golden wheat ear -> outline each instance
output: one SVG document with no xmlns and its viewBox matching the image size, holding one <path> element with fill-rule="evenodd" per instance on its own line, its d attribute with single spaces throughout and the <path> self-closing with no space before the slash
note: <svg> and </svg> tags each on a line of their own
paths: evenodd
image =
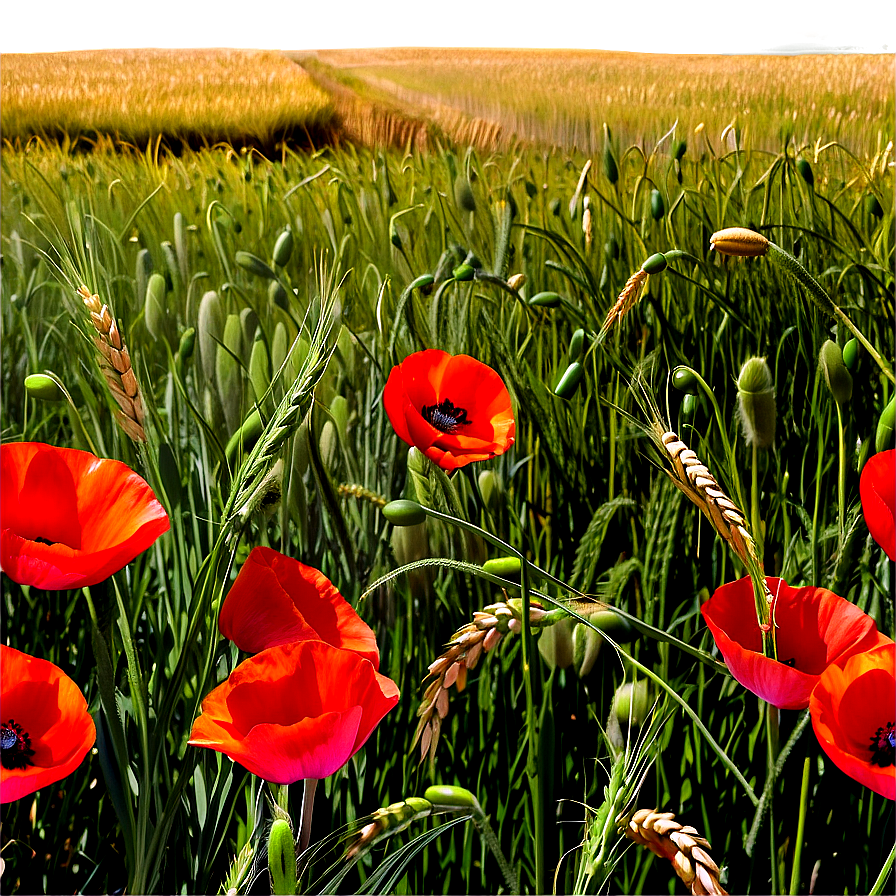
<svg viewBox="0 0 896 896">
<path fill-rule="evenodd" d="M 78 293 L 90 313 L 92 323 L 96 331 L 94 341 L 100 354 L 99 365 L 109 390 L 119 407 L 115 417 L 123 430 L 133 441 L 145 443 L 147 439 L 144 426 L 145 412 L 140 391 L 127 348 L 123 341 L 118 327 L 107 304 L 102 303 L 98 295 L 92 294 L 86 286 L 80 286 Z"/>
</svg>

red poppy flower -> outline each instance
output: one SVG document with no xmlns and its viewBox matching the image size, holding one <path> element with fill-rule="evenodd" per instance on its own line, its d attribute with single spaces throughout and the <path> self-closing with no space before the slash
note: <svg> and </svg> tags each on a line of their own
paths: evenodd
<svg viewBox="0 0 896 896">
<path fill-rule="evenodd" d="M 219 631 L 245 652 L 257 653 L 270 647 L 306 639 L 321 640 L 339 648 L 353 651 L 372 662 L 376 670 L 379 666 L 379 655 L 374 634 L 332 584 L 321 572 L 267 547 L 257 547 L 252 550 L 225 599 L 220 612 Z"/>
<path fill-rule="evenodd" d="M 286 784 L 307 778 L 323 779 L 342 767 L 364 744 L 383 717 L 398 702 L 399 690 L 392 680 L 376 672 L 372 664 L 353 652 L 339 649 L 321 641 L 305 640 L 270 648 L 242 662 L 227 679 L 203 700 L 201 715 L 195 721 L 188 743 L 220 751 L 270 783 Z"/>
<path fill-rule="evenodd" d="M 418 449 L 443 469 L 448 471 L 504 453 L 514 443 L 515 425 L 509 394 L 499 375 L 491 368 L 467 355 L 452 356 L 441 350 L 427 350 L 410 355 L 390 372 L 383 395 L 384 406 L 395 431 L 402 440 Z"/>
<path fill-rule="evenodd" d="M 168 516 L 145 481 L 126 465 L 117 461 L 98 458 L 89 452 L 37 443 L 22 442 L 0 445 L 0 567 L 14 582 L 46 589 L 68 589 L 97 584 L 127 564 L 170 528 Z"/>
<path fill-rule="evenodd" d="M 860 476 L 860 494 L 863 511 L 867 526 L 873 538 L 883 548 L 890 560 L 896 560 L 896 524 L 893 519 L 896 514 L 896 448 L 874 454 L 866 463 Z"/>
<path fill-rule="evenodd" d="M 889 799 L 896 799 L 896 767 L 894 757 L 896 750 L 896 646 L 889 641 L 877 648 L 836 660 L 824 671 L 811 695 L 809 705 L 814 730 L 823 750 L 838 768 L 857 781 Z"/>
<path fill-rule="evenodd" d="M 836 659 L 854 654 L 888 640 L 878 633 L 873 620 L 850 602 L 825 589 L 813 587 L 792 588 L 781 579 L 766 578 L 773 599 L 772 610 L 776 625 L 777 662 L 763 655 L 761 635 L 757 621 L 751 579 L 746 577 L 720 587 L 700 610 L 731 673 L 737 681 L 769 703 L 783 709 L 802 709 L 808 705 L 809 696 L 823 671 Z"/>
<path fill-rule="evenodd" d="M 96 734 L 94 723 L 87 710 L 87 703 L 77 685 L 56 666 L 48 661 L 30 656 L 5 645 L 0 645 L 0 769 L 0 803 L 4 804 L 26 796 L 69 775 L 82 761 L 95 742 Z"/>
</svg>

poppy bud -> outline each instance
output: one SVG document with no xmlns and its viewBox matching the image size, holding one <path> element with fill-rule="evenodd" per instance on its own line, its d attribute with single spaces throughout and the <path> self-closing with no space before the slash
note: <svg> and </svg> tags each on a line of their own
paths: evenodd
<svg viewBox="0 0 896 896">
<path fill-rule="evenodd" d="M 573 628 L 572 636 L 573 658 L 573 663 L 578 678 L 584 678 L 591 672 L 598 657 L 603 640 L 600 634 L 582 623 L 576 623 Z"/>
<path fill-rule="evenodd" d="M 680 162 L 687 150 L 687 144 L 685 140 L 680 140 L 673 143 L 672 153 L 675 160 Z"/>
<path fill-rule="evenodd" d="M 814 177 L 810 163 L 806 159 L 801 158 L 796 161 L 796 167 L 798 172 L 807 185 L 812 189 L 814 186 Z"/>
<path fill-rule="evenodd" d="M 651 214 L 655 221 L 662 219 L 665 213 L 665 207 L 662 195 L 657 189 L 651 190 L 650 201 Z"/>
<path fill-rule="evenodd" d="M 737 382 L 737 410 L 747 443 L 762 448 L 769 448 L 774 441 L 776 418 L 775 396 L 772 375 L 765 358 L 754 357 L 747 360 L 741 369 Z"/>
<path fill-rule="evenodd" d="M 875 446 L 876 451 L 880 452 L 894 447 L 894 425 L 896 425 L 896 396 L 895 394 L 883 411 L 880 417 L 876 433 Z"/>
<path fill-rule="evenodd" d="M 849 371 L 853 371 L 857 365 L 858 359 L 858 350 L 859 344 L 857 339 L 853 338 L 846 343 L 843 349 L 843 360 L 845 365 Z"/>
<path fill-rule="evenodd" d="M 289 304 L 289 293 L 278 280 L 271 280 L 268 290 L 268 295 L 269 303 L 276 305 L 285 310 L 288 310 Z"/>
<path fill-rule="evenodd" d="M 868 194 L 865 198 L 864 203 L 866 212 L 871 216 L 879 219 L 883 217 L 883 209 L 877 197 L 873 194 Z"/>
<path fill-rule="evenodd" d="M 498 474 L 491 470 L 483 470 L 478 477 L 478 482 L 484 506 L 489 510 L 494 512 L 500 497 L 503 493 L 503 484 Z"/>
<path fill-rule="evenodd" d="M 478 805 L 476 798 L 471 792 L 458 786 L 442 785 L 436 785 L 428 787 L 424 794 L 424 799 L 435 805 L 475 809 Z"/>
<path fill-rule="evenodd" d="M 457 206 L 464 211 L 472 213 L 476 212 L 476 204 L 471 185 L 468 179 L 464 175 L 459 175 L 454 182 L 454 195 Z"/>
<path fill-rule="evenodd" d="M 255 275 L 266 279 L 275 280 L 277 276 L 275 272 L 261 259 L 253 254 L 245 251 L 237 251 L 234 256 L 237 264 L 245 270 Z"/>
<path fill-rule="evenodd" d="M 753 257 L 765 255 L 768 250 L 769 244 L 768 239 L 760 234 L 748 229 L 739 227 L 733 227 L 724 229 L 713 234 L 710 239 L 710 248 L 723 254 L 738 257 Z"/>
<path fill-rule="evenodd" d="M 655 253 L 644 262 L 641 267 L 644 272 L 648 274 L 657 274 L 666 269 L 667 265 L 666 257 L 661 253 Z"/>
<path fill-rule="evenodd" d="M 518 291 L 520 289 L 525 285 L 526 277 L 524 273 L 517 273 L 508 278 L 507 283 L 510 288 Z"/>
<path fill-rule="evenodd" d="M 624 682 L 615 692 L 611 710 L 620 724 L 640 727 L 646 721 L 651 705 L 651 698 L 649 684 L 647 680 L 642 679 L 635 682 Z"/>
<path fill-rule="evenodd" d="M 841 348 L 831 340 L 826 340 L 821 348 L 819 356 L 819 365 L 823 373 L 825 381 L 831 393 L 838 405 L 842 406 L 850 400 L 852 393 L 852 378 L 844 363 Z"/>
<path fill-rule="evenodd" d="M 537 643 L 539 652 L 548 667 L 552 669 L 558 668 L 565 669 L 572 665 L 574 658 L 574 651 L 573 630 L 577 623 L 573 617 L 568 616 L 553 625 L 544 627 L 541 631 Z"/>
<path fill-rule="evenodd" d="M 560 295 L 554 292 L 547 291 L 538 293 L 530 299 L 528 304 L 531 306 L 551 308 L 558 307 L 561 303 L 561 299 Z"/>
<path fill-rule="evenodd" d="M 568 352 L 569 358 L 571 362 L 577 361 L 581 361 L 585 350 L 585 330 L 579 327 L 573 334 L 570 341 Z"/>
<path fill-rule="evenodd" d="M 506 577 L 514 577 L 519 575 L 521 568 L 521 564 L 518 557 L 506 557 L 494 558 L 487 561 L 482 565 L 482 569 L 491 574 Z"/>
<path fill-rule="evenodd" d="M 201 363 L 206 380 L 213 381 L 215 377 L 216 356 L 218 343 L 223 337 L 225 318 L 223 307 L 218 293 L 214 291 L 207 291 L 203 296 L 199 305 L 197 329 Z"/>
<path fill-rule="evenodd" d="M 561 398 L 568 399 L 572 397 L 584 377 L 585 370 L 583 365 L 579 361 L 574 361 L 566 370 L 557 384 L 554 390 L 555 395 Z"/>
<path fill-rule="evenodd" d="M 672 373 L 672 386 L 686 394 L 695 395 L 699 394 L 700 388 L 699 382 L 696 377 L 693 370 L 686 366 L 679 366 L 674 369 Z"/>
<path fill-rule="evenodd" d="M 276 896 L 295 896 L 297 883 L 295 845 L 293 838 L 293 833 L 287 821 L 283 819 L 276 819 L 273 823 L 269 837 L 268 846 L 268 855 L 272 892 Z"/>
<path fill-rule="evenodd" d="M 273 260 L 276 265 L 281 267 L 287 264 L 292 253 L 294 242 L 293 236 L 291 228 L 288 225 L 281 233 L 276 241 L 273 253 Z"/>
<path fill-rule="evenodd" d="M 160 339 L 163 333 L 165 320 L 165 307 L 166 287 L 165 278 L 160 274 L 156 273 L 151 275 L 148 281 L 145 299 L 144 316 L 146 327 L 153 339 Z"/>
<path fill-rule="evenodd" d="M 472 281 L 475 272 L 473 266 L 465 262 L 456 267 L 453 271 L 453 276 L 455 280 L 462 282 Z"/>
<path fill-rule="evenodd" d="M 178 357 L 182 363 L 190 359 L 194 351 L 196 332 L 195 328 L 189 327 L 181 335 L 178 348 Z"/>
<path fill-rule="evenodd" d="M 241 449 L 244 454 L 250 450 L 258 440 L 264 428 L 264 424 L 260 415 L 257 410 L 253 410 L 247 417 L 241 426 L 231 437 L 225 449 L 225 456 L 229 464 L 237 457 L 237 452 Z"/>
<path fill-rule="evenodd" d="M 57 381 L 51 376 L 44 374 L 33 374 L 26 377 L 24 383 L 25 389 L 32 398 L 50 402 L 61 401 L 65 399 L 65 395 Z"/>
<path fill-rule="evenodd" d="M 386 519 L 394 525 L 400 527 L 418 525 L 426 521 L 426 512 L 422 505 L 414 501 L 399 499 L 388 503 L 382 510 Z"/>
</svg>

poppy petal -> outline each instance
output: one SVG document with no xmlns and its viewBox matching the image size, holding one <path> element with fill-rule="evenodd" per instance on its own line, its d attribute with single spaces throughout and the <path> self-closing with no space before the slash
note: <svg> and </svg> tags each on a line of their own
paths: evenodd
<svg viewBox="0 0 896 896">
<path fill-rule="evenodd" d="M 227 679 L 203 700 L 201 715 L 195 720 L 189 743 L 223 752 L 261 778 L 281 784 L 331 775 L 361 748 L 386 713 L 398 702 L 399 692 L 394 682 L 374 670 L 372 663 L 353 652 L 339 649 L 321 641 L 307 640 L 271 647 L 242 662 Z"/>
<path fill-rule="evenodd" d="M 219 631 L 245 652 L 257 653 L 270 647 L 305 639 L 321 640 L 340 648 L 353 651 L 366 658 L 378 669 L 379 655 L 374 634 L 330 581 L 319 571 L 268 547 L 258 546 L 251 551 L 222 605 L 219 618 Z"/>
<path fill-rule="evenodd" d="M 783 709 L 801 709 L 806 707 L 819 676 L 835 659 L 862 651 L 878 643 L 880 636 L 872 619 L 849 602 L 825 589 L 811 587 L 793 588 L 781 579 L 767 577 L 766 582 L 773 597 L 773 615 L 776 625 L 777 661 L 762 655 L 762 640 L 756 616 L 752 582 L 748 576 L 738 581 L 721 586 L 701 608 L 701 612 L 733 677 L 748 689 L 773 705 Z"/>
<path fill-rule="evenodd" d="M 871 740 L 878 729 L 893 724 L 896 701 L 896 645 L 890 640 L 885 644 L 852 656 L 835 660 L 822 674 L 810 698 L 809 706 L 813 727 L 822 749 L 838 768 L 858 782 L 889 799 L 896 799 L 896 765 L 881 766 L 872 762 Z"/>
<path fill-rule="evenodd" d="M 88 452 L 28 442 L 0 445 L 0 568 L 16 582 L 46 589 L 67 589 L 97 584 L 127 564 L 170 528 L 168 516 L 144 479 L 119 461 L 98 458 Z"/>
<path fill-rule="evenodd" d="M 860 479 L 860 494 L 864 517 L 870 533 L 877 543 L 883 548 L 890 560 L 896 560 L 896 523 L 893 518 L 896 513 L 896 448 L 874 454 L 864 465 Z"/>
<path fill-rule="evenodd" d="M 5 645 L 0 645 L 0 716 L 6 725 L 12 720 L 29 736 L 31 749 L 30 764 L 20 768 L 0 767 L 0 803 L 4 804 L 24 797 L 67 776 L 79 766 L 96 740 L 95 724 L 87 711 L 87 702 L 77 685 L 53 663 L 23 653 Z"/>
</svg>

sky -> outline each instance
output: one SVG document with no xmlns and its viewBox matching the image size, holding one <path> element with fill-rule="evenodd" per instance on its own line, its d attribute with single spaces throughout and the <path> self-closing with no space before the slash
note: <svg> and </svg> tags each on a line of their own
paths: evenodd
<svg viewBox="0 0 896 896">
<path fill-rule="evenodd" d="M 0 19 L 0 52 L 53 52 L 66 50 L 151 47 L 170 48 L 230 47 L 296 50 L 377 47 L 555 47 L 677 53 L 855 52 L 896 53 L 896 4 L 893 0 L 811 3 L 801 0 L 619 0 L 515 0 L 451 0 L 441 3 L 430 0 L 209 0 L 154 0 L 150 3 L 118 0 L 22 0 L 4 3 Z"/>
</svg>

